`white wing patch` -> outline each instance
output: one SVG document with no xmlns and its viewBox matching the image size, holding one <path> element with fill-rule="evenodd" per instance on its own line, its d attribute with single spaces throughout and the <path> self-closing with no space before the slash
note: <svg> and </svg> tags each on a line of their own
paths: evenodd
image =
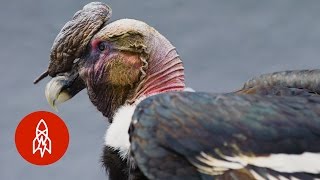
<svg viewBox="0 0 320 180">
<path fill-rule="evenodd" d="M 214 175 L 224 174 L 223 173 L 228 170 L 245 168 L 248 165 L 253 165 L 259 167 L 268 168 L 279 172 L 286 173 L 303 173 L 320 174 L 320 153 L 316 153 L 306 152 L 302 154 L 272 154 L 268 156 L 264 157 L 251 157 L 240 155 L 242 156 L 235 157 L 225 156 L 221 155 L 221 159 L 214 158 L 214 157 L 203 152 L 195 158 L 200 162 L 191 162 L 194 166 L 198 168 L 198 171 L 205 174 Z M 251 174 L 259 179 L 257 173 L 253 173 Z"/>
<path fill-rule="evenodd" d="M 226 171 L 232 169 L 241 169 L 246 166 L 237 162 L 233 162 L 217 159 L 203 152 L 201 152 L 199 156 L 196 157 L 196 159 L 201 163 L 199 163 L 195 161 L 190 161 L 198 170 L 200 172 L 206 174 L 215 176 L 216 175 L 220 175 L 224 173 Z"/>
<path fill-rule="evenodd" d="M 271 154 L 270 156 L 266 157 L 253 157 L 249 158 L 247 157 L 241 158 L 243 162 L 244 161 L 245 161 L 249 164 L 260 167 L 264 167 L 272 169 L 279 172 L 293 173 L 298 172 L 304 172 L 313 174 L 317 174 L 320 173 L 320 153 L 316 153 L 306 152 L 302 154 Z"/>
</svg>

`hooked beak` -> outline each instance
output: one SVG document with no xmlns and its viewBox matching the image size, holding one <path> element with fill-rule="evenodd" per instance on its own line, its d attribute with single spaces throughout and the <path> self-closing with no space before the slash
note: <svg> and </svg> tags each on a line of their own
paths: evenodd
<svg viewBox="0 0 320 180">
<path fill-rule="evenodd" d="M 85 86 L 81 78 L 79 78 L 78 74 L 74 75 L 69 75 L 57 76 L 51 79 L 51 80 L 46 86 L 45 91 L 45 95 L 47 100 L 49 104 L 53 109 L 57 111 L 57 105 L 62 103 L 70 99 L 78 93 L 83 89 L 85 88 Z"/>
<path fill-rule="evenodd" d="M 66 83 L 65 84 L 66 78 L 63 76 L 59 76 L 54 78 L 46 85 L 45 91 L 45 95 L 47 100 L 49 104 L 53 109 L 57 111 L 57 109 L 56 105 L 57 105 L 71 99 L 71 97 L 68 92 L 62 89 L 65 89 Z"/>
</svg>

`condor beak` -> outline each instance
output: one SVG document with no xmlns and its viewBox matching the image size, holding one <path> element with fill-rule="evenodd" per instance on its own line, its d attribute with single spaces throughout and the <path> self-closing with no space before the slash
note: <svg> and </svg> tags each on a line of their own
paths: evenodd
<svg viewBox="0 0 320 180">
<path fill-rule="evenodd" d="M 65 89 L 66 82 L 65 84 L 66 78 L 64 76 L 60 76 L 53 78 L 46 86 L 45 91 L 45 95 L 47 100 L 49 104 L 53 109 L 57 111 L 57 109 L 56 105 L 57 105 L 71 99 L 71 96 L 64 90 L 62 89 Z"/>
<path fill-rule="evenodd" d="M 45 91 L 45 95 L 47 100 L 49 104 L 53 109 L 57 111 L 57 105 L 58 105 L 70 99 L 78 93 L 83 89 L 85 88 L 85 86 L 81 78 L 79 78 L 77 73 L 77 75 L 75 76 L 68 76 L 70 75 L 58 76 L 54 77 L 46 86 Z"/>
</svg>

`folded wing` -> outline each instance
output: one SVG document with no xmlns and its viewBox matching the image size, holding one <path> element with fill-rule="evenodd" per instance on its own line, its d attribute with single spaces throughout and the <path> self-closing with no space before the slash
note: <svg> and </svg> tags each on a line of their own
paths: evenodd
<svg viewBox="0 0 320 180">
<path fill-rule="evenodd" d="M 159 95 L 148 98 L 139 104 L 135 112 L 130 132 L 132 155 L 141 171 L 150 179 L 163 179 L 167 178 L 180 179 L 212 179 L 212 176 L 223 179 L 234 177 L 250 179 L 290 178 L 294 177 L 302 179 L 320 177 L 320 98 L 316 96 L 301 97 L 277 96 L 242 95 L 232 94 L 222 95 L 202 93 L 181 92 L 183 93 L 171 93 Z"/>
</svg>

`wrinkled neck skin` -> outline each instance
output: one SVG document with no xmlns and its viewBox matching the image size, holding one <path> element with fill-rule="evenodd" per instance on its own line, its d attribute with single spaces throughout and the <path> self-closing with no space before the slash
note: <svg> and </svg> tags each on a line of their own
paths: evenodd
<svg viewBox="0 0 320 180">
<path fill-rule="evenodd" d="M 183 91 L 185 87 L 184 80 L 184 69 L 181 61 L 174 47 L 160 34 L 156 38 L 154 37 L 148 43 L 148 47 L 153 47 L 147 51 L 148 56 L 145 60 L 141 57 L 144 66 L 141 70 L 141 80 L 132 86 L 115 86 L 104 81 L 108 75 L 106 72 L 105 62 L 100 62 L 98 61 L 85 66 L 81 74 L 82 77 L 86 83 L 89 97 L 91 101 L 104 116 L 108 118 L 109 122 L 112 122 L 112 118 L 118 108 L 125 104 L 133 104 L 138 99 L 161 93 L 172 91 Z"/>
<path fill-rule="evenodd" d="M 129 102 L 133 102 L 137 99 L 143 97 L 147 97 L 151 95 L 173 91 L 183 91 L 185 87 L 184 78 L 184 68 L 182 62 L 179 57 L 175 48 L 168 40 L 159 33 L 155 32 L 158 36 L 153 36 L 149 42 L 147 43 L 149 48 L 149 57 L 146 65 L 145 76 L 137 87 L 135 94 L 132 100 L 129 100 Z"/>
</svg>

